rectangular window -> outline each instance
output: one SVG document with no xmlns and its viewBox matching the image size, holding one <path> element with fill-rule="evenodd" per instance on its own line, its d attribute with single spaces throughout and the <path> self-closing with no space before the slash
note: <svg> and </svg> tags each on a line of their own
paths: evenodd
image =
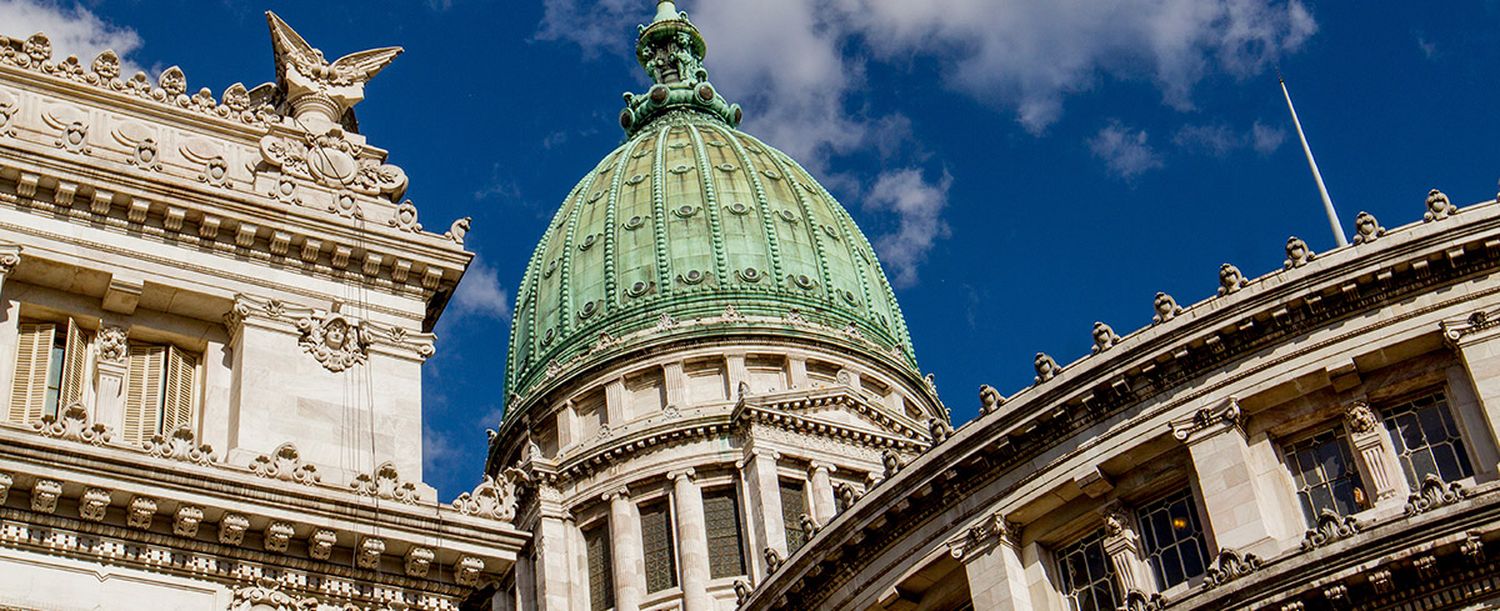
<svg viewBox="0 0 1500 611">
<path fill-rule="evenodd" d="M 583 531 L 585 543 L 587 559 L 590 611 L 601 611 L 614 607 L 614 589 L 611 552 L 608 524 L 603 522 Z"/>
<path fill-rule="evenodd" d="M 1383 410 L 1384 422 L 1391 436 L 1409 485 L 1415 491 L 1428 475 L 1434 475 L 1445 482 L 1471 477 L 1474 473 L 1458 428 L 1442 392 L 1432 394 Z"/>
<path fill-rule="evenodd" d="M 1078 541 L 1056 551 L 1063 595 L 1068 600 L 1071 611 L 1113 611 L 1119 607 L 1120 601 L 1114 568 L 1106 555 L 1103 545 L 1105 533 L 1100 529 Z"/>
<path fill-rule="evenodd" d="M 1136 512 L 1139 519 L 1141 541 L 1159 588 L 1163 590 L 1205 573 L 1209 555 L 1191 488 L 1189 488 L 1141 507 Z"/>
<path fill-rule="evenodd" d="M 734 488 L 730 487 L 705 492 L 703 497 L 705 521 L 709 550 L 710 572 L 712 578 L 732 577 L 745 574 L 742 538 L 739 516 L 739 510 Z"/>
<path fill-rule="evenodd" d="M 56 416 L 60 409 L 83 400 L 87 376 L 86 371 L 89 334 L 70 319 L 66 327 L 50 323 L 21 323 L 18 329 L 18 349 L 12 387 L 11 404 L 7 419 L 14 423 L 28 424 L 47 416 Z"/>
<path fill-rule="evenodd" d="M 788 555 L 794 553 L 807 541 L 808 533 L 802 528 L 801 519 L 807 512 L 803 485 L 800 481 L 780 481 L 780 494 Z"/>
<path fill-rule="evenodd" d="M 179 428 L 191 426 L 195 402 L 195 385 L 198 357 L 173 346 L 133 343 L 128 345 L 128 367 L 126 379 L 126 398 L 122 436 L 125 441 L 135 444 L 143 443 L 155 435 L 171 432 Z"/>
<path fill-rule="evenodd" d="M 1360 477 L 1354 466 L 1351 452 L 1342 428 L 1336 427 L 1284 446 L 1284 455 L 1287 466 L 1291 471 L 1305 518 L 1309 526 L 1316 526 L 1318 516 L 1326 509 L 1343 516 L 1351 515 L 1363 509 L 1364 494 Z"/>
<path fill-rule="evenodd" d="M 666 502 L 660 502 L 640 508 L 642 540 L 646 578 L 647 592 L 652 593 L 667 589 L 677 585 L 676 578 L 671 522 Z"/>
</svg>

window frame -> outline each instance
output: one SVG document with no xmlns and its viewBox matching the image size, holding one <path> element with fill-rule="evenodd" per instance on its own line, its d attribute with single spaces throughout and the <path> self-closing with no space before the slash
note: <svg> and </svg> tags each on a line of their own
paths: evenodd
<svg viewBox="0 0 1500 611">
<path fill-rule="evenodd" d="M 1277 441 L 1277 454 L 1287 474 L 1297 506 L 1309 528 L 1316 528 L 1323 509 L 1332 509 L 1341 516 L 1352 516 L 1372 508 L 1374 504 L 1366 483 L 1366 476 L 1360 464 L 1347 428 L 1340 420 L 1330 420 L 1311 426 Z M 1338 500 L 1334 496 L 1333 479 L 1326 478 L 1321 460 L 1312 464 L 1323 478 L 1319 484 L 1310 487 L 1305 484 L 1306 478 L 1300 476 L 1305 472 L 1293 469 L 1293 459 L 1299 457 L 1297 446 L 1312 442 L 1322 435 L 1331 435 L 1341 451 L 1340 456 L 1344 459 L 1349 487 L 1349 503 L 1353 510 L 1347 513 L 1338 510 Z M 1321 507 L 1311 500 L 1311 494 L 1305 491 L 1328 485 L 1332 507 Z M 1299 459 L 1295 464 L 1300 470 L 1301 464 Z"/>
<path fill-rule="evenodd" d="M 1132 512 L 1141 546 L 1142 561 L 1155 583 L 1158 591 L 1165 591 L 1183 584 L 1195 585 L 1204 578 L 1213 559 L 1209 549 L 1210 530 L 1207 526 L 1199 491 L 1189 482 L 1185 482 L 1167 492 L 1155 495 L 1145 502 L 1134 504 Z M 1157 512 L 1156 506 L 1161 505 L 1165 508 L 1184 497 L 1188 502 L 1188 518 L 1196 529 L 1195 534 L 1200 555 L 1200 571 L 1195 574 L 1189 574 L 1184 559 L 1183 578 L 1175 583 L 1166 583 L 1165 568 L 1157 566 L 1157 556 L 1168 550 L 1177 550 L 1181 559 L 1181 548 L 1186 542 L 1182 539 L 1176 539 L 1171 545 L 1155 551 L 1151 550 L 1151 544 L 1156 541 L 1155 533 L 1148 522 L 1149 515 Z M 1168 525 L 1175 533 L 1175 526 Z"/>
<path fill-rule="evenodd" d="M 1431 449 L 1434 445 L 1427 437 L 1426 428 L 1416 414 L 1419 408 L 1406 409 L 1417 422 L 1417 427 L 1425 443 L 1422 449 L 1432 455 L 1437 477 L 1445 482 L 1471 480 L 1479 471 L 1473 448 L 1474 440 L 1469 436 L 1459 411 L 1453 400 L 1453 394 L 1446 385 L 1438 385 L 1400 396 L 1392 400 L 1384 401 L 1373 408 L 1385 433 L 1389 436 L 1395 461 L 1410 489 L 1414 491 L 1420 488 L 1425 477 L 1417 474 L 1411 459 L 1413 451 L 1406 442 L 1408 438 L 1397 427 L 1397 420 L 1400 415 L 1393 412 L 1436 397 L 1434 402 L 1445 418 L 1443 424 L 1452 430 L 1452 436 L 1439 443 L 1449 443 L 1458 468 L 1468 472 L 1452 478 L 1445 477 Z"/>
<path fill-rule="evenodd" d="M 1105 542 L 1109 535 L 1103 525 L 1095 528 L 1049 549 L 1052 568 L 1056 573 L 1054 585 L 1066 609 L 1073 611 L 1113 611 L 1123 604 L 1125 594 L 1118 575 L 1105 547 Z M 1078 554 L 1085 554 L 1090 546 L 1096 547 L 1099 555 L 1101 574 L 1095 578 L 1091 573 L 1082 588 L 1072 582 L 1074 573 L 1069 558 L 1078 557 L 1083 558 L 1084 568 L 1089 568 L 1086 557 Z M 1093 601 L 1093 607 L 1084 607 L 1078 598 L 1078 593 L 1093 591 L 1100 584 L 1106 585 L 1111 599 L 1105 606 Z"/>
</svg>

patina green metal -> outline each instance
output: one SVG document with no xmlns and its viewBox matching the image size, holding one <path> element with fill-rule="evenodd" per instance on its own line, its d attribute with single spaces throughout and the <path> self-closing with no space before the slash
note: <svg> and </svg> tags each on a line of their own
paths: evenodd
<svg viewBox="0 0 1500 611">
<path fill-rule="evenodd" d="M 642 130 L 654 120 L 674 110 L 685 110 L 703 113 L 718 119 L 733 127 L 738 125 L 742 117 L 741 108 L 724 100 L 709 81 L 703 62 L 706 52 L 706 45 L 701 35 L 689 20 L 686 13 L 677 11 L 672 1 L 658 1 L 656 17 L 651 24 L 640 26 L 636 50 L 638 60 L 655 84 L 643 95 L 624 93 L 626 108 L 621 111 L 620 123 L 629 137 Z"/>
<path fill-rule="evenodd" d="M 590 366 L 673 343 L 745 337 L 802 342 L 813 340 L 880 361 L 916 380 L 918 372 L 904 319 L 873 249 L 845 209 L 796 161 L 739 130 L 700 95 L 690 104 L 658 107 L 641 104 L 644 120 L 629 130 L 627 140 L 584 177 L 570 193 L 544 233 L 517 292 L 506 378 L 508 393 L 507 419 L 526 410 L 547 388 Z M 641 30 L 641 60 L 661 88 L 703 83 L 702 38 L 670 2 L 661 2 L 656 20 Z"/>
</svg>

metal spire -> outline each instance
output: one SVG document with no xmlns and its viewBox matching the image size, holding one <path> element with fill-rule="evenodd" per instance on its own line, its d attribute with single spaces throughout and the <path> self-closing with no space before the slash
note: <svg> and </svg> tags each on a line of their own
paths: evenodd
<svg viewBox="0 0 1500 611">
<path fill-rule="evenodd" d="M 1348 242 L 1345 232 L 1342 226 L 1302 128 L 1285 83 L 1278 72 L 1278 79 L 1288 106 L 1294 125 L 1320 194 L 1337 246 L 1346 246 Z"/>
</svg>

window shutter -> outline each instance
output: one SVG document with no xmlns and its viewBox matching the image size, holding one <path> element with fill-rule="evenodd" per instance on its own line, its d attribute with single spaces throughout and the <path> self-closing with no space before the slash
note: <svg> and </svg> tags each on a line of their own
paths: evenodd
<svg viewBox="0 0 1500 611">
<path fill-rule="evenodd" d="M 10 403 L 7 419 L 12 423 L 27 424 L 40 419 L 44 412 L 46 402 L 48 365 L 56 330 L 55 324 L 20 324 L 19 328 L 18 349 Z"/>
<path fill-rule="evenodd" d="M 86 384 L 86 376 L 88 337 L 83 329 L 78 326 L 74 320 L 69 319 L 68 323 L 60 392 L 61 398 L 58 406 L 59 411 L 75 403 L 83 401 Z"/>
<path fill-rule="evenodd" d="M 122 437 L 127 443 L 142 444 L 159 431 L 161 416 L 162 383 L 167 349 L 162 346 L 131 344 L 128 351 L 129 361 L 126 385 L 126 401 Z"/>
<path fill-rule="evenodd" d="M 198 356 L 175 347 L 169 347 L 167 352 L 166 373 L 163 406 L 163 420 L 162 433 L 171 432 L 180 428 L 192 426 L 194 409 L 194 395 Z"/>
</svg>

